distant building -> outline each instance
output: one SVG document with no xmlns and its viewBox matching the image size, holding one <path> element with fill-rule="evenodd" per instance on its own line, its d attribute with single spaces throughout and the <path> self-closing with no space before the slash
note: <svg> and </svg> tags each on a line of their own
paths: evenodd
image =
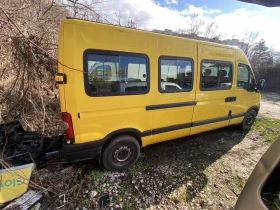
<svg viewBox="0 0 280 210">
<path fill-rule="evenodd" d="M 164 32 L 164 34 L 171 35 L 172 34 L 172 30 L 168 29 L 165 29 Z"/>
<path fill-rule="evenodd" d="M 163 30 L 153 29 L 152 32 L 163 34 L 169 35 L 173 35 L 173 34 L 172 30 L 168 29 Z"/>
<path fill-rule="evenodd" d="M 162 33 L 162 31 L 157 29 L 153 29 L 152 32 L 158 33 Z"/>
</svg>

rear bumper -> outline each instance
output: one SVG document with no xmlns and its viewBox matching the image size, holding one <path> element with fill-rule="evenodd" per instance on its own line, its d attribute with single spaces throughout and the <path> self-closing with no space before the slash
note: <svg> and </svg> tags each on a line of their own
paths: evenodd
<svg viewBox="0 0 280 210">
<path fill-rule="evenodd" d="M 63 152 L 64 158 L 68 161 L 74 161 L 90 159 L 96 158 L 99 154 L 100 155 L 102 147 L 105 141 L 103 140 L 96 140 L 98 141 L 86 142 L 88 143 L 74 144 L 70 144 L 64 143 L 63 148 Z"/>
</svg>

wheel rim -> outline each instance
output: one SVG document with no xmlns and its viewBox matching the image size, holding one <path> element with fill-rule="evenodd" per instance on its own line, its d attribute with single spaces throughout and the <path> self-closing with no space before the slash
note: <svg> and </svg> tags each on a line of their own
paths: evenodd
<svg viewBox="0 0 280 210">
<path fill-rule="evenodd" d="M 115 163 L 120 164 L 125 164 L 131 159 L 132 155 L 132 149 L 128 146 L 122 146 L 118 148 L 113 152 L 113 159 Z"/>
<path fill-rule="evenodd" d="M 253 115 L 251 115 L 247 117 L 246 122 L 247 125 L 251 125 L 253 122 Z"/>
</svg>

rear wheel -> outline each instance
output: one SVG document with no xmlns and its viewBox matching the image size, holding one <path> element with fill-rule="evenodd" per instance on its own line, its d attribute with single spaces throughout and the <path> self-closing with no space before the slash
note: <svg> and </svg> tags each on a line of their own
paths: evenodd
<svg viewBox="0 0 280 210">
<path fill-rule="evenodd" d="M 124 135 L 119 135 L 110 139 L 110 141 L 105 147 L 102 154 L 102 160 L 103 164 L 108 170 L 115 171 L 119 171 L 124 170 L 128 168 L 137 161 L 138 158 L 140 153 L 140 146 L 137 140 L 133 137 L 129 135 L 123 134 Z"/>
<path fill-rule="evenodd" d="M 239 124 L 239 128 L 242 130 L 246 131 L 250 130 L 254 122 L 257 115 L 257 114 L 255 110 L 252 110 L 248 111 L 245 115 L 243 120 L 242 123 Z"/>
</svg>

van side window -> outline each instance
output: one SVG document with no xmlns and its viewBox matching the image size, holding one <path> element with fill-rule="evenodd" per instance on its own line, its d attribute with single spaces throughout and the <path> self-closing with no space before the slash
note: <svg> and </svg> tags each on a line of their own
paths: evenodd
<svg viewBox="0 0 280 210">
<path fill-rule="evenodd" d="M 250 91 L 248 90 L 253 90 L 255 86 L 255 80 L 253 75 L 251 71 L 249 66 L 248 65 L 239 63 L 238 65 L 237 80 L 237 88 L 244 89 Z"/>
<path fill-rule="evenodd" d="M 185 58 L 181 58 L 165 56 L 161 56 L 159 59 L 159 91 L 162 92 L 181 92 L 190 91 L 192 90 L 193 80 L 193 63 L 192 59 Z"/>
<path fill-rule="evenodd" d="M 200 89 L 203 90 L 217 90 L 230 89 L 232 86 L 232 81 L 233 73 L 232 68 L 233 70 L 233 65 L 231 62 L 221 61 L 202 60 L 201 65 L 201 78 Z"/>
<path fill-rule="evenodd" d="M 148 70 L 148 57 L 144 55 L 135 54 L 100 51 L 97 52 L 92 50 L 85 51 L 85 72 L 87 73 L 85 77 L 85 85 L 86 91 L 88 95 L 98 96 L 115 95 L 138 94 L 143 94 L 147 93 L 149 89 L 148 78 L 149 73 Z"/>
</svg>

